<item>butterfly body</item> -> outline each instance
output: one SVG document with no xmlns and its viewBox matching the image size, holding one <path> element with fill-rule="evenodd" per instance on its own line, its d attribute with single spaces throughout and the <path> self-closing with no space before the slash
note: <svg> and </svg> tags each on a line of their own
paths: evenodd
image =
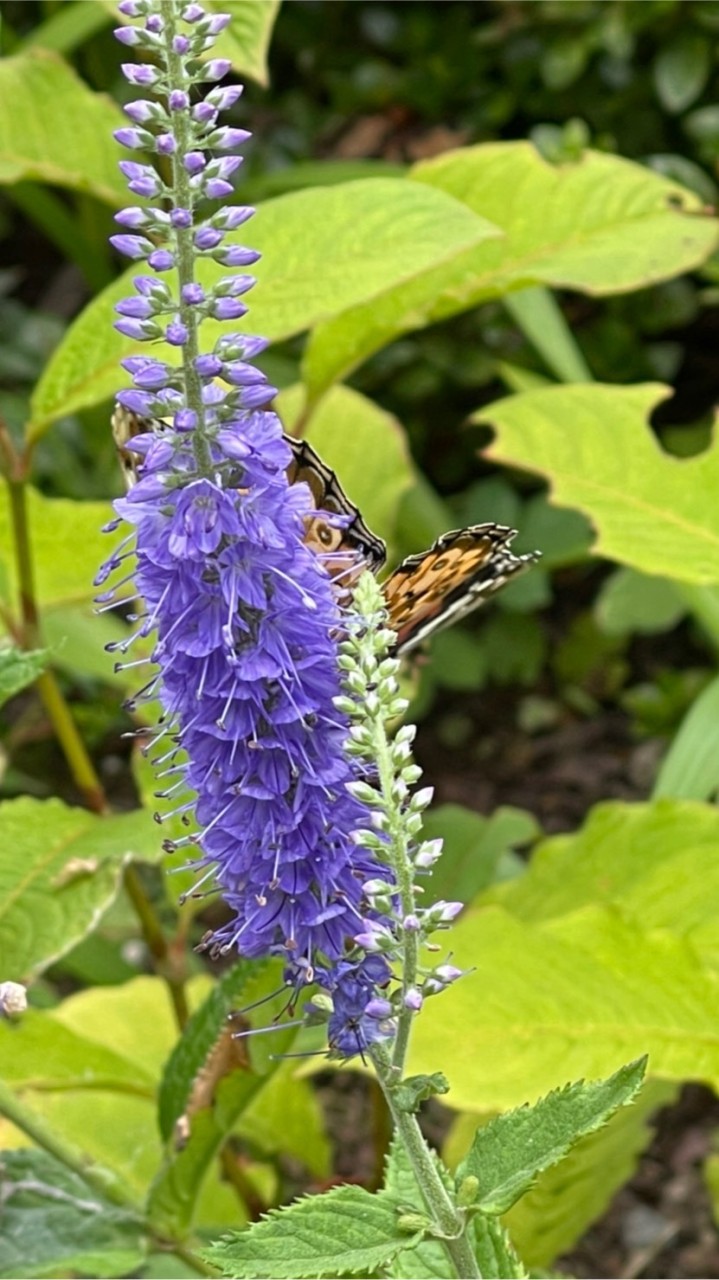
<svg viewBox="0 0 719 1280">
<path fill-rule="evenodd" d="M 387 609 L 388 624 L 397 635 L 395 653 L 406 653 L 440 629 L 465 617 L 540 557 L 538 551 L 517 555 L 509 549 L 517 530 L 490 522 L 444 533 L 426 551 L 406 557 L 381 584 Z M 316 553 L 344 595 L 365 567 L 377 575 L 385 562 L 386 544 L 369 529 L 358 509 L 347 497 L 334 472 L 320 458 L 307 441 L 284 436 L 293 456 L 287 470 L 288 484 L 306 483 L 317 514 L 305 517 L 305 544 Z M 167 430 L 166 424 L 143 419 L 117 404 L 112 420 L 112 429 L 128 487 L 135 482 L 141 458 L 132 449 L 132 437 L 146 432 Z"/>
</svg>

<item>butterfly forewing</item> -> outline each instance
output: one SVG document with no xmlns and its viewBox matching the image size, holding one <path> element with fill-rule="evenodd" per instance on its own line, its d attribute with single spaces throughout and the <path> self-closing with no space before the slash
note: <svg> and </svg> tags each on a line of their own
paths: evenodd
<svg viewBox="0 0 719 1280">
<path fill-rule="evenodd" d="M 305 544 L 321 558 L 331 577 L 340 579 L 347 588 L 352 586 L 364 566 L 376 574 L 384 563 L 386 551 L 384 542 L 369 529 L 356 506 L 350 502 L 336 476 L 307 442 L 285 435 L 284 439 L 294 455 L 287 470 L 288 484 L 307 483 L 317 515 L 305 518 Z M 148 432 L 160 433 L 169 429 L 169 424 L 157 419 L 143 418 L 117 403 L 112 418 L 113 434 L 128 488 L 136 481 L 141 456 L 132 450 L 131 442 L 135 436 Z"/>
<path fill-rule="evenodd" d="M 322 520 L 321 514 L 309 520 L 305 541 L 313 549 L 326 556 L 333 551 L 341 553 L 354 552 L 360 554 L 372 573 L 377 573 L 384 563 L 386 552 L 385 543 L 369 529 L 356 506 L 350 502 L 335 474 L 319 457 L 314 449 L 305 441 L 286 436 L 286 440 L 293 452 L 293 459 L 287 471 L 289 484 L 304 482 L 308 485 L 317 511 L 340 518 L 337 524 Z"/>
<path fill-rule="evenodd" d="M 538 558 L 538 552 L 517 556 L 509 548 L 517 531 L 505 526 L 489 523 L 443 534 L 427 552 L 407 557 L 390 575 L 383 585 L 389 624 L 397 634 L 396 653 L 407 652 L 438 630 L 450 625 L 469 614 L 514 576 Z"/>
</svg>

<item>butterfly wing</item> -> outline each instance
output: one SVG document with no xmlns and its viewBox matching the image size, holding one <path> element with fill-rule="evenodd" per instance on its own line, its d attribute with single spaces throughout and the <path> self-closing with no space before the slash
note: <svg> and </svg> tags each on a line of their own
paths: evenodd
<svg viewBox="0 0 719 1280">
<path fill-rule="evenodd" d="M 356 506 L 349 501 L 336 476 L 307 442 L 285 435 L 285 440 L 292 452 L 292 459 L 287 470 L 288 484 L 307 483 L 317 515 L 306 517 L 305 544 L 320 557 L 332 577 L 345 577 L 347 587 L 359 576 L 359 571 L 364 565 L 376 574 L 384 563 L 386 552 L 385 543 L 369 529 Z M 133 437 L 149 432 L 160 433 L 170 425 L 158 419 L 143 418 L 117 403 L 112 416 L 112 430 L 127 487 L 136 483 L 138 467 L 142 462 L 142 456 L 131 448 Z"/>
<path fill-rule="evenodd" d="M 489 523 L 447 533 L 440 537 L 427 552 L 407 557 L 390 575 L 382 585 L 388 612 L 388 623 L 397 634 L 396 653 L 406 653 L 437 630 L 454 623 L 480 606 L 492 594 L 539 557 L 537 551 L 518 556 L 509 549 L 517 531 L 505 526 Z"/>
<path fill-rule="evenodd" d="M 308 484 L 316 511 L 341 518 L 336 522 L 323 520 L 321 514 L 307 521 L 306 544 L 329 561 L 329 569 L 332 574 L 331 553 L 336 551 L 341 555 L 351 552 L 362 557 L 367 568 L 376 574 L 384 563 L 386 555 L 385 543 L 372 532 L 364 521 L 359 510 L 347 497 L 334 472 L 325 464 L 307 441 L 284 436 L 293 453 L 293 459 L 287 471 L 288 480 L 291 485 L 300 482 Z M 347 563 L 346 557 L 341 566 L 346 571 Z"/>
</svg>

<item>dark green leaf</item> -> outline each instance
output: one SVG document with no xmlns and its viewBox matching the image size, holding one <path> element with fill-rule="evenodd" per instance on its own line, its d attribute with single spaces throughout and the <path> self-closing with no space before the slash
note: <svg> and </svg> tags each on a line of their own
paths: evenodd
<svg viewBox="0 0 719 1280">
<path fill-rule="evenodd" d="M 144 1224 L 131 1213 L 104 1199 L 76 1174 L 45 1152 L 33 1149 L 2 1152 L 0 1171 L 2 1176 L 3 1220 L 0 1236 L 0 1277 L 39 1277 L 80 1273 L 110 1277 L 126 1275 L 140 1266 L 145 1251 Z"/>
<path fill-rule="evenodd" d="M 209 996 L 189 1020 L 168 1061 L 164 1072 L 158 1100 L 158 1120 L 162 1137 L 166 1141 L 171 1137 L 175 1123 L 184 1112 L 197 1075 L 206 1064 L 208 1057 L 223 1031 L 228 1027 L 228 1016 L 236 1007 L 249 980 L 257 975 L 257 968 L 246 961 L 240 961 L 213 986 Z"/>
<path fill-rule="evenodd" d="M 0 705 L 32 683 L 48 664 L 50 651 L 46 649 L 28 651 L 0 644 Z"/>
<path fill-rule="evenodd" d="M 497 1215 L 505 1212 L 529 1189 L 538 1173 L 558 1163 L 580 1138 L 602 1126 L 618 1108 L 631 1102 L 643 1080 L 647 1062 L 645 1058 L 622 1068 L 605 1081 L 567 1085 L 535 1103 L 499 1116 L 488 1125 L 478 1130 L 471 1149 L 457 1171 L 457 1186 L 470 1175 L 479 1181 L 479 1193 L 476 1202 L 484 1213 Z"/>
<path fill-rule="evenodd" d="M 700 95 L 709 75 L 711 64 L 711 47 L 707 39 L 697 32 L 688 30 L 679 33 L 660 50 L 654 65 L 654 77 L 658 95 L 666 110 L 678 114 L 692 104 Z"/>
<path fill-rule="evenodd" d="M 653 791 L 654 797 L 671 797 L 677 799 L 708 800 L 719 790 L 719 677 L 715 677 L 698 697 L 686 715 L 662 763 Z"/>
<path fill-rule="evenodd" d="M 226 1276 L 256 1280 L 282 1280 L 293 1277 L 333 1277 L 345 1275 L 369 1275 L 379 1269 L 385 1269 L 397 1255 L 417 1243 L 420 1233 L 402 1236 L 397 1225 L 401 1205 L 387 1193 L 371 1194 L 358 1186 L 342 1186 L 321 1196 L 303 1198 L 286 1208 L 273 1211 L 244 1232 L 223 1238 L 204 1256 Z"/>
<path fill-rule="evenodd" d="M 540 833 L 536 818 L 523 810 L 509 806 L 500 806 L 488 819 L 461 805 L 447 804 L 430 809 L 425 817 L 423 834 L 426 839 L 441 837 L 444 841 L 443 855 L 433 870 L 432 879 L 427 881 L 426 902 L 430 903 L 439 899 L 458 900 L 468 903 L 483 889 L 493 882 L 501 858 L 510 850 L 534 841 Z"/>
<path fill-rule="evenodd" d="M 418 1112 L 421 1103 L 431 1097 L 447 1093 L 449 1088 L 447 1079 L 440 1071 L 429 1076 L 425 1075 L 405 1078 L 395 1091 L 395 1097 L 399 1110 L 408 1113 Z"/>
</svg>

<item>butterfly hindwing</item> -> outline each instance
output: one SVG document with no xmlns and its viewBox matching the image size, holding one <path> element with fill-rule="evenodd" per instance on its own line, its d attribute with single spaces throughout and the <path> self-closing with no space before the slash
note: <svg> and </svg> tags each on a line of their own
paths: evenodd
<svg viewBox="0 0 719 1280">
<path fill-rule="evenodd" d="M 403 653 L 409 651 L 433 633 L 461 619 L 478 607 L 512 577 L 538 558 L 538 552 L 517 556 L 509 548 L 517 532 L 506 526 L 489 523 L 445 533 L 425 552 L 407 557 L 390 575 L 383 584 L 389 624 L 397 635 L 396 652 Z"/>
</svg>

